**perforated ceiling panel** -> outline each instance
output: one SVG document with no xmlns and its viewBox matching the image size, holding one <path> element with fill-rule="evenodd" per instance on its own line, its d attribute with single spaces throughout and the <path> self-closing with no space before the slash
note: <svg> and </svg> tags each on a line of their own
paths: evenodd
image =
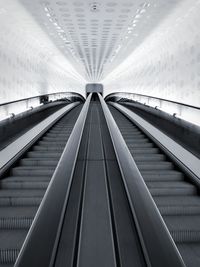
<svg viewBox="0 0 200 267">
<path fill-rule="evenodd" d="M 46 32 L 57 46 L 81 75 L 89 81 L 94 82 L 98 82 L 104 78 L 135 49 L 160 22 L 177 3 L 180 0 L 152 0 L 144 2 L 144 0 L 117 0 L 113 1 L 109 0 L 94 1 L 88 0 L 81 1 L 71 0 L 64 0 L 60 1 L 52 0 L 44 1 L 36 0 L 32 1 L 28 0 L 21 0 L 26 9 L 32 14 L 39 24 Z"/>
<path fill-rule="evenodd" d="M 168 16 L 160 23 L 134 52 L 107 77 L 103 81 L 105 92 L 107 94 L 118 91 L 123 92 L 131 92 L 149 95 L 200 107 L 200 19 L 199 13 L 200 9 L 200 0 L 184 0 L 172 10 Z"/>
</svg>

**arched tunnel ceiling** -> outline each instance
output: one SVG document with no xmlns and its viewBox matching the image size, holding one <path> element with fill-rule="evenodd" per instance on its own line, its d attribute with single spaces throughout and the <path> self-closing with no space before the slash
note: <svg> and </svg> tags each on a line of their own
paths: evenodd
<svg viewBox="0 0 200 267">
<path fill-rule="evenodd" d="M 133 52 L 135 48 L 141 44 L 144 40 L 160 23 L 176 5 L 181 0 L 152 0 L 148 1 L 140 0 L 102 0 L 96 1 L 86 0 L 82 1 L 72 0 L 61 0 L 63 1 L 51 0 L 46 1 L 36 0 L 32 1 L 28 0 L 20 0 L 26 9 L 34 18 L 37 22 L 47 34 L 52 41 L 66 57 L 79 73 L 89 82 L 97 82 L 102 80 L 126 58 Z"/>
</svg>

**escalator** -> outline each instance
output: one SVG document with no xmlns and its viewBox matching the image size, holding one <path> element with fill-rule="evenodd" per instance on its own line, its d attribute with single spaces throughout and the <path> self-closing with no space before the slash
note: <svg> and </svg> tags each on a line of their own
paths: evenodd
<svg viewBox="0 0 200 267">
<path fill-rule="evenodd" d="M 1 207 L 1 228 L 0 243 L 1 267 L 11 266 L 22 267 L 46 267 L 50 266 L 59 267 L 94 267 L 113 267 L 132 267 L 163 266 L 184 267 L 183 262 L 149 193 L 137 169 L 133 166 L 134 162 L 109 110 L 101 95 L 97 94 L 90 94 L 83 106 L 79 105 L 70 112 L 46 132 L 23 156 L 9 171 L 1 182 L 0 199 Z M 177 215 L 177 210 L 169 205 L 168 198 L 173 203 L 174 193 L 168 196 L 168 192 L 175 192 L 175 185 L 172 191 L 166 187 L 169 178 L 177 185 L 182 182 L 182 173 L 172 168 L 173 164 L 165 160 L 165 156 L 145 137 L 120 113 L 111 107 L 114 116 L 117 120 L 127 142 L 135 154 L 137 151 L 137 163 L 148 182 L 155 201 L 162 209 L 162 214 L 167 224 L 173 225 Z M 148 170 L 151 157 L 156 163 L 156 170 Z M 156 185 L 156 181 L 161 177 L 165 176 L 164 189 L 160 184 Z M 187 191 L 188 197 L 191 192 L 186 186 L 180 188 L 179 193 Z M 139 140 L 135 146 L 133 137 Z M 48 190 L 43 198 L 47 185 Z M 161 170 L 161 174 L 154 173 Z"/>
<path fill-rule="evenodd" d="M 26 152 L 4 176 L 0 181 L 0 267 L 6 267 L 13 266 L 19 252 L 38 208 L 53 174 L 60 157 L 65 146 L 76 121 L 83 105 L 79 105 L 69 112 L 56 123 Z"/>
<path fill-rule="evenodd" d="M 102 109 L 97 94 L 92 97 L 80 147 L 75 169 L 68 203 L 63 223 L 54 263 L 54 267 L 75 266 L 83 267 L 102 266 L 122 266 L 131 267 L 134 261 L 136 267 L 147 267 L 144 257 L 133 217 L 129 207 L 120 172 Z"/>
<path fill-rule="evenodd" d="M 190 177 L 179 168 L 177 164 L 170 159 L 148 136 L 132 122 L 115 108 L 111 106 L 108 106 L 133 157 L 140 172 L 158 208 L 180 252 L 187 267 L 196 267 L 200 266 L 200 203 L 199 188 L 192 182 Z"/>
<path fill-rule="evenodd" d="M 117 153 L 124 151 L 117 150 L 113 143 L 110 130 L 107 113 L 104 107 L 105 103 L 100 95 L 95 94 L 89 96 L 85 103 L 84 112 L 82 112 L 70 137 L 70 141 L 78 148 L 76 154 L 66 150 L 63 161 L 70 160 L 75 163 L 74 167 L 71 165 L 62 171 L 63 179 L 59 175 L 54 177 L 55 185 L 54 193 L 57 192 L 56 187 L 62 183 L 64 204 L 59 203 L 58 207 L 62 206 L 60 214 L 60 218 L 55 227 L 53 224 L 49 226 L 49 231 L 56 233 L 50 238 L 47 236 L 43 235 L 44 226 L 47 219 L 43 215 L 51 204 L 51 198 L 49 193 L 49 202 L 40 214 L 43 219 L 36 221 L 33 230 L 30 234 L 16 263 L 16 267 L 37 266 L 71 267 L 75 266 L 80 267 L 103 267 L 133 267 L 162 266 L 184 267 L 182 261 L 163 223 L 155 210 L 155 205 L 148 201 L 144 194 L 145 199 L 142 204 L 139 198 L 139 204 L 142 210 L 138 209 L 137 199 L 133 199 L 137 193 L 133 196 L 132 191 L 133 187 L 125 182 L 132 175 L 131 171 L 127 176 L 127 166 L 123 167 Z M 152 212 L 146 222 L 143 220 L 146 209 L 146 205 Z M 44 252 L 38 249 L 40 236 L 44 236 L 42 243 L 45 248 Z M 83 129 L 80 140 L 76 135 L 79 124 Z M 159 235 L 158 242 L 154 242 L 154 246 L 151 245 L 154 237 L 158 234 L 154 231 L 158 231 Z M 144 190 L 143 185 L 139 190 Z M 113 126 L 112 130 L 117 130 Z M 36 227 L 40 227 L 38 232 Z M 160 240 L 165 241 L 161 244 Z M 116 141 L 120 143 L 121 139 Z M 68 169 L 68 175 L 65 173 Z M 154 229 L 150 226 L 154 225 Z"/>
</svg>

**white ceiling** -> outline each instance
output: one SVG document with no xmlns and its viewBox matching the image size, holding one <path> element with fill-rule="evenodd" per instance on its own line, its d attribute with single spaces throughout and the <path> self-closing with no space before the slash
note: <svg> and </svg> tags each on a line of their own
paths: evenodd
<svg viewBox="0 0 200 267">
<path fill-rule="evenodd" d="M 126 58 L 160 23 L 164 19 L 180 0 L 151 0 L 147 1 L 141 0 L 100 0 L 96 1 L 88 0 L 61 0 L 63 1 L 53 0 L 44 1 L 38 0 L 19 0 L 33 16 L 42 28 L 80 74 L 89 82 L 97 82 L 102 80 Z"/>
</svg>

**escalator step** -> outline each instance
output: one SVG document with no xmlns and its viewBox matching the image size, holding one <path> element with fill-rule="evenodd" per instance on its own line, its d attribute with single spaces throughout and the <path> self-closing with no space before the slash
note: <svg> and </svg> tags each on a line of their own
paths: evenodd
<svg viewBox="0 0 200 267">
<path fill-rule="evenodd" d="M 64 148 L 66 144 L 66 141 L 57 141 L 55 142 L 43 141 L 42 140 L 36 143 L 38 144 L 36 145 L 41 146 L 39 145 L 44 146 L 50 147 L 49 146 L 56 148 L 58 147 L 59 149 L 60 147 Z"/>
<path fill-rule="evenodd" d="M 149 143 L 149 141 L 146 137 L 146 139 L 143 138 L 135 139 L 133 137 L 128 139 L 126 138 L 125 140 L 127 144 L 128 145 L 135 142 L 136 143 L 140 143 L 144 144 L 145 143 Z"/>
<path fill-rule="evenodd" d="M 53 128 L 47 132 L 50 133 L 56 134 L 65 133 L 71 133 L 72 129 L 72 127 L 67 129 L 60 128 L 60 129 L 55 128 L 55 129 Z"/>
<path fill-rule="evenodd" d="M 195 187 L 190 187 L 192 188 L 150 188 L 149 190 L 151 194 L 153 197 L 156 196 L 174 196 L 183 195 L 187 196 L 194 195 L 197 191 Z"/>
<path fill-rule="evenodd" d="M 139 148 L 130 148 L 130 151 L 134 158 L 134 155 L 141 154 L 157 154 L 159 153 L 159 149 L 157 148 L 150 148 L 143 147 Z"/>
<path fill-rule="evenodd" d="M 32 149 L 32 151 L 52 151 L 57 152 L 59 153 L 63 151 L 64 147 L 65 146 L 59 146 L 55 145 L 51 146 L 53 145 L 48 146 L 36 145 L 38 146 L 34 146 Z"/>
<path fill-rule="evenodd" d="M 20 167 L 16 167 L 11 170 L 11 175 L 18 176 L 37 176 L 35 175 L 42 176 L 47 176 L 47 174 L 50 178 L 52 176 L 54 172 L 54 168 L 49 169 L 48 167 L 48 169 L 36 168 L 37 167 L 30 169 L 31 168 Z"/>
<path fill-rule="evenodd" d="M 145 181 L 179 181 L 184 179 L 184 174 L 178 171 L 173 170 L 161 171 L 148 171 L 142 170 L 144 171 L 141 171 L 143 177 Z"/>
<path fill-rule="evenodd" d="M 34 158 L 25 158 L 21 160 L 20 160 L 19 164 L 22 166 L 43 166 L 56 167 L 58 162 L 58 160 L 47 159 L 41 158 L 39 160 Z"/>
<path fill-rule="evenodd" d="M 193 185 L 184 181 L 172 181 L 174 182 L 170 181 L 152 181 L 154 182 L 150 181 L 152 182 L 146 182 L 147 185 L 149 189 L 154 188 L 162 188 L 160 189 L 165 188 L 173 189 L 180 188 L 191 188 L 195 189 L 197 188 Z"/>
<path fill-rule="evenodd" d="M 174 169 L 164 170 L 160 169 L 162 170 L 157 171 L 159 170 L 140 170 L 142 174 L 142 176 L 143 176 L 147 177 L 145 176 L 155 175 L 160 176 L 162 177 L 166 175 L 166 176 L 171 175 L 183 175 L 179 173 L 181 172 L 179 171 Z"/>
<path fill-rule="evenodd" d="M 34 182 L 42 181 L 46 182 L 50 181 L 50 179 L 49 175 L 47 176 L 11 176 L 5 177 L 2 181 L 1 179 L 0 184 L 2 183 L 17 182 L 32 182 L 36 181 Z"/>
<path fill-rule="evenodd" d="M 13 266 L 13 265 L 16 260 L 19 253 L 20 249 L 3 249 L 5 250 L 0 249 L 0 266 L 3 267 L 8 267 Z M 12 265 L 7 265 L 10 264 Z"/>
<path fill-rule="evenodd" d="M 69 138 L 70 132 L 66 132 L 62 133 L 48 133 L 44 136 L 47 137 L 56 138 L 57 139 L 59 137 L 61 139 Z"/>
<path fill-rule="evenodd" d="M 185 207 L 190 206 L 199 206 L 200 204 L 199 197 L 196 195 L 192 195 L 194 196 L 187 196 L 187 198 L 186 198 L 183 196 L 172 196 L 174 197 L 168 196 L 158 196 L 154 197 L 154 200 L 158 206 L 181 206 Z"/>
<path fill-rule="evenodd" d="M 63 137 L 65 138 L 60 138 L 58 135 L 55 139 L 55 137 L 48 137 L 44 136 L 44 138 L 43 136 L 41 140 L 45 141 L 54 142 L 58 141 L 59 142 L 64 141 L 62 142 L 67 142 L 68 138 L 68 136 Z"/>
<path fill-rule="evenodd" d="M 195 206 L 190 205 L 184 206 L 181 205 L 165 206 L 158 205 L 159 210 L 162 216 L 167 215 L 200 215 L 200 202 L 199 205 Z"/>
<path fill-rule="evenodd" d="M 149 142 L 150 143 L 130 143 L 129 145 L 129 149 L 144 148 L 153 148 L 154 146 L 154 144 Z"/>
<path fill-rule="evenodd" d="M 191 243 L 200 242 L 200 216 L 192 216 L 192 221 L 190 216 L 183 216 L 185 215 L 180 216 L 176 215 L 178 216 L 165 216 L 163 217 L 166 224 L 175 242 L 180 243 L 180 242 L 184 243 L 189 242 Z"/>
<path fill-rule="evenodd" d="M 176 243 L 193 243 L 200 242 L 200 230 L 198 231 L 187 230 L 184 230 L 180 231 L 170 231 L 171 234 L 173 238 Z"/>
<path fill-rule="evenodd" d="M 197 193 L 197 190 L 195 186 L 186 182 L 182 181 L 178 181 L 168 182 L 164 181 L 166 182 L 147 182 L 146 184 L 153 196 L 158 195 L 177 195 L 184 194 L 189 195 Z"/>
<path fill-rule="evenodd" d="M 31 198 L 36 197 L 42 197 L 44 195 L 45 191 L 44 189 L 14 189 L 16 190 L 8 189 L 3 189 L 5 190 L 0 190 L 0 199 L 3 198 L 7 198 L 11 197 L 10 198 L 14 197 L 15 198 L 20 197 L 18 198 L 25 197 L 33 197 Z"/>
<path fill-rule="evenodd" d="M 157 164 L 153 163 L 152 164 L 148 163 L 138 163 L 137 165 L 140 171 L 147 170 L 170 170 L 174 169 L 174 164 L 171 162 L 157 162 Z"/>
<path fill-rule="evenodd" d="M 41 203 L 42 197 L 38 197 L 34 196 L 35 197 L 0 197 L 0 207 L 9 206 L 14 206 L 12 207 L 21 206 L 26 206 L 24 207 L 31 206 L 37 206 Z"/>
<path fill-rule="evenodd" d="M 166 160 L 166 156 L 162 154 L 155 154 L 151 155 L 147 154 L 148 155 L 136 155 L 134 158 L 134 159 L 138 164 L 142 164 L 142 162 L 151 162 L 158 161 L 162 161 Z M 153 164 L 155 164 L 154 162 Z"/>
<path fill-rule="evenodd" d="M 36 212 L 38 208 L 37 206 L 20 206 L 16 208 L 17 207 L 9 206 L 4 206 L 0 207 L 0 218 L 14 218 L 12 217 L 19 218 L 17 217 L 21 218 L 24 217 L 28 218 L 33 217 Z"/>
<path fill-rule="evenodd" d="M 3 189 L 46 189 L 49 183 L 49 179 L 48 181 L 32 181 L 26 180 L 28 181 L 14 181 L 16 182 L 8 181 L 1 181 L 0 184 L 0 188 Z"/>
<path fill-rule="evenodd" d="M 32 223 L 33 219 L 33 217 L 24 217 L 18 218 L 20 217 L 6 218 L 1 218 L 0 216 L 0 231 L 4 229 L 29 229 Z"/>
<path fill-rule="evenodd" d="M 27 232 L 27 230 L 26 229 L 12 230 L 6 229 L 2 229 L 4 230 L 0 230 L 0 246 L 2 250 L 5 250 L 10 248 L 15 249 L 20 249 L 26 236 Z"/>
<path fill-rule="evenodd" d="M 30 158 L 38 157 L 53 158 L 57 158 L 59 159 L 61 155 L 61 152 L 57 153 L 59 152 L 56 152 L 52 153 L 54 152 L 40 151 L 31 151 L 27 153 L 27 157 L 32 157 Z"/>
</svg>

